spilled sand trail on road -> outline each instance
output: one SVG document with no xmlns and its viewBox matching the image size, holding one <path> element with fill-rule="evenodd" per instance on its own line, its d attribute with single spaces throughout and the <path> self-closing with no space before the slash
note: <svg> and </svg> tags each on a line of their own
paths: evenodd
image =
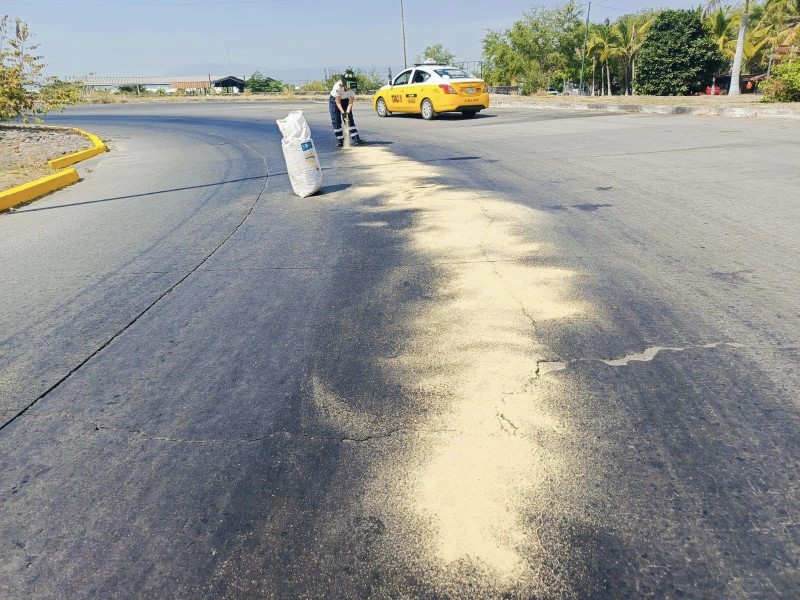
<svg viewBox="0 0 800 600">
<path fill-rule="evenodd" d="M 531 209 L 490 195 L 445 185 L 434 166 L 399 157 L 382 148 L 362 148 L 350 156 L 370 185 L 352 190 L 363 203 L 364 226 L 385 221 L 382 215 L 402 210 L 414 214 L 414 224 L 405 231 L 408 248 L 426 264 L 435 265 L 439 284 L 435 300 L 412 312 L 411 335 L 398 355 L 382 359 L 379 368 L 415 390 L 414 402 L 425 403 L 425 419 L 415 424 L 408 443 L 374 468 L 362 504 L 396 530 L 406 528 L 403 543 L 407 561 L 422 567 L 437 589 L 447 591 L 449 579 L 463 581 L 465 568 L 480 580 L 478 584 L 494 590 L 537 589 L 535 557 L 542 549 L 529 522 L 530 511 L 549 502 L 549 492 L 566 470 L 565 458 L 553 450 L 570 429 L 546 408 L 559 392 L 557 382 L 537 382 L 537 362 L 547 354 L 535 331 L 537 322 L 576 319 L 588 313 L 585 305 L 569 298 L 569 284 L 573 271 L 533 263 L 541 248 L 523 235 L 538 219 Z"/>
</svg>

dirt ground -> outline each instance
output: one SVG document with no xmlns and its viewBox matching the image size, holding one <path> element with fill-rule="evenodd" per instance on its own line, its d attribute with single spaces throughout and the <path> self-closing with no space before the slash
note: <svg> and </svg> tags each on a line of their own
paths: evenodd
<svg viewBox="0 0 800 600">
<path fill-rule="evenodd" d="M 28 182 L 56 172 L 47 165 L 47 160 L 89 148 L 93 145 L 87 138 L 73 131 L 37 126 L 10 126 L 0 125 L 0 191 Z"/>
</svg>

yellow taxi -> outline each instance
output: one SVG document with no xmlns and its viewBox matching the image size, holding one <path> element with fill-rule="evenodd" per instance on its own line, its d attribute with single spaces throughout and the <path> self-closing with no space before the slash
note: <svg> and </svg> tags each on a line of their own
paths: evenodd
<svg viewBox="0 0 800 600">
<path fill-rule="evenodd" d="M 373 98 L 373 108 L 381 118 L 396 113 L 408 113 L 421 114 L 424 119 L 429 120 L 444 112 L 461 112 L 465 118 L 473 117 L 480 111 L 489 107 L 489 94 L 485 82 L 459 67 L 430 63 L 426 62 L 405 70 L 395 77 L 392 82 L 376 92 Z"/>
</svg>

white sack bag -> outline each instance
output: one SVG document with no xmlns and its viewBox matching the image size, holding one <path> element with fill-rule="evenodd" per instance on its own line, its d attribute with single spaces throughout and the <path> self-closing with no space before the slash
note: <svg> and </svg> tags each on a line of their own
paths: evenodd
<svg viewBox="0 0 800 600">
<path fill-rule="evenodd" d="M 282 148 L 291 185 L 295 194 L 302 198 L 307 197 L 319 191 L 322 186 L 322 175 L 318 156 L 311 135 L 310 129 L 300 109 L 289 113 L 287 118 L 276 120 L 283 137 L 282 142 Z"/>
</svg>

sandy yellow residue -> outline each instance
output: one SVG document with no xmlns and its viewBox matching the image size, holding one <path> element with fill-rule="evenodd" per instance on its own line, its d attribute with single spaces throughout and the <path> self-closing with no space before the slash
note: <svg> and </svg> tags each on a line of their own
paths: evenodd
<svg viewBox="0 0 800 600">
<path fill-rule="evenodd" d="M 414 313 L 410 336 L 400 353 L 380 362 L 387 372 L 405 382 L 413 382 L 419 401 L 425 403 L 427 417 L 416 425 L 402 456 L 395 456 L 375 473 L 370 491 L 373 507 L 382 505 L 387 521 L 422 523 L 417 553 L 428 553 L 436 572 L 465 561 L 504 585 L 513 585 L 531 576 L 530 552 L 537 545 L 523 510 L 537 503 L 563 471 L 563 459 L 541 442 L 542 436 L 565 436 L 569 428 L 548 411 L 537 385 L 537 363 L 548 355 L 537 334 L 538 322 L 573 319 L 586 313 L 585 305 L 568 297 L 573 271 L 536 263 L 542 246 L 528 237 L 537 215 L 531 209 L 500 198 L 442 184 L 436 167 L 393 155 L 385 149 L 366 147 L 351 156 L 370 184 L 352 191 L 372 200 L 363 213 L 378 221 L 382 212 L 413 210 L 414 222 L 406 231 L 408 248 L 423 262 L 435 264 L 440 284 L 433 301 Z"/>
</svg>

